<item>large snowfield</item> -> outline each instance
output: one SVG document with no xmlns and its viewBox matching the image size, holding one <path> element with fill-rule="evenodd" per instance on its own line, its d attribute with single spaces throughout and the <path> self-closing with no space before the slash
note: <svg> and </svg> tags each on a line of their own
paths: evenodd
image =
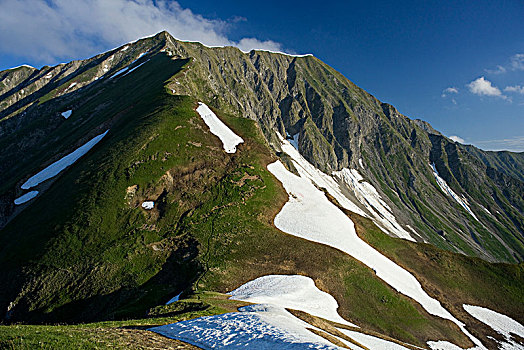
<svg viewBox="0 0 524 350">
<path fill-rule="evenodd" d="M 92 148 L 107 134 L 109 130 L 107 130 L 103 133 L 93 138 L 86 143 L 64 157 L 48 166 L 47 167 L 28 179 L 21 187 L 23 189 L 28 189 L 34 187 L 43 182 L 57 175 L 65 169 L 74 163 L 80 158 L 84 155 Z"/>
<path fill-rule="evenodd" d="M 315 285 L 314 281 L 309 277 L 297 275 L 267 275 L 256 279 L 245 284 L 229 293 L 232 299 L 253 303 L 270 304 L 276 306 L 298 310 L 332 321 L 352 326 L 356 326 L 341 318 L 337 311 L 338 305 L 337 301 L 329 294 L 318 289 Z"/>
<path fill-rule="evenodd" d="M 353 212 L 365 217 L 370 217 L 379 227 L 388 232 L 401 238 L 414 241 L 411 235 L 397 222 L 388 205 L 384 202 L 375 188 L 369 183 L 364 181 L 362 176 L 354 169 L 344 169 L 337 172 L 333 172 L 332 176 L 326 174 L 315 167 L 304 158 L 302 156 L 298 150 L 298 134 L 293 136 L 293 140 L 285 140 L 280 134 L 281 146 L 282 150 L 292 158 L 294 165 L 301 177 L 307 178 L 318 186 L 327 190 L 337 201 L 342 207 Z M 345 196 L 336 180 L 344 183 L 358 201 L 367 211 L 367 213 Z"/>
<path fill-rule="evenodd" d="M 218 118 L 215 114 L 208 106 L 201 102 L 199 102 L 199 106 L 196 110 L 209 128 L 212 134 L 216 135 L 222 141 L 224 150 L 228 153 L 235 153 L 237 145 L 244 142 L 244 141 L 241 137 L 237 135 Z"/>
<path fill-rule="evenodd" d="M 340 349 L 325 339 L 307 330 L 306 328 L 316 328 L 295 317 L 283 308 L 264 304 L 259 304 L 239 308 L 239 312 L 229 313 L 213 316 L 208 316 L 163 326 L 155 327 L 150 330 L 171 338 L 181 340 L 205 349 L 264 349 Z"/>
<path fill-rule="evenodd" d="M 243 347 L 263 349 L 276 348 L 284 349 L 305 348 L 331 349 L 337 347 L 305 329 L 314 327 L 296 318 L 287 312 L 285 308 L 300 310 L 336 322 L 351 324 L 340 317 L 336 311 L 338 304 L 332 296 L 319 290 L 311 278 L 304 276 L 269 275 L 261 277 L 247 283 L 231 292 L 231 298 L 259 304 L 241 308 L 241 312 L 201 318 L 151 329 L 156 332 L 197 345 L 206 349 L 217 348 L 229 349 Z M 358 237 L 353 222 L 338 207 L 333 204 L 317 186 L 326 188 L 336 199 L 349 207 L 356 207 L 342 192 L 332 177 L 321 172 L 304 159 L 293 145 L 281 138 L 283 151 L 290 155 L 300 176 L 293 174 L 279 161 L 268 165 L 268 169 L 283 185 L 290 198 L 274 219 L 275 226 L 284 232 L 315 242 L 328 245 L 347 253 L 372 269 L 376 275 L 396 290 L 418 302 L 428 313 L 453 321 L 475 345 L 475 349 L 485 349 L 481 342 L 467 331 L 464 324 L 451 315 L 441 304 L 426 293 L 414 276 L 381 254 Z M 403 350 L 404 346 L 357 332 L 340 329 L 347 335 L 369 348 L 390 350 Z M 352 173 L 353 179 L 363 187 L 359 191 L 370 204 L 387 208 L 370 186 L 363 185 L 357 170 Z M 454 345 L 444 341 L 427 342 L 432 349 L 459 349 Z M 200 104 L 200 115 L 210 115 L 207 106 Z M 359 348 L 344 341 L 351 349 Z"/>
</svg>

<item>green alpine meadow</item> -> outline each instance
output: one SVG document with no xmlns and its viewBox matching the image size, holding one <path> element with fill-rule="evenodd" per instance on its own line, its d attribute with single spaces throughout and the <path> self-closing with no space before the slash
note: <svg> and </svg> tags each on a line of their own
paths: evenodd
<svg viewBox="0 0 524 350">
<path fill-rule="evenodd" d="M 178 41 L 165 31 L 89 58 L 38 69 L 26 66 L 0 71 L 0 349 L 234 349 L 241 347 L 251 349 L 524 349 L 524 153 L 487 151 L 453 141 L 422 120 L 410 118 L 372 96 L 316 57 L 255 50 L 244 52 L 234 47 L 208 47 L 196 42 Z"/>
</svg>

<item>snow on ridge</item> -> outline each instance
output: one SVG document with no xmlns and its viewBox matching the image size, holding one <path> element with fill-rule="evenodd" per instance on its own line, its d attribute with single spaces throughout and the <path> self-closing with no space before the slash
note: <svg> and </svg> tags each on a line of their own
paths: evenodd
<svg viewBox="0 0 524 350">
<path fill-rule="evenodd" d="M 274 223 L 277 228 L 289 234 L 336 248 L 348 254 L 374 270 L 377 276 L 396 290 L 418 302 L 428 313 L 452 321 L 477 345 L 482 346 L 482 343 L 467 331 L 464 324 L 451 315 L 436 299 L 432 298 L 423 290 L 421 285 L 413 275 L 380 253 L 357 236 L 353 222 L 337 207 L 326 198 L 325 194 L 314 186 L 311 180 L 306 177 L 295 175 L 287 170 L 279 160 L 267 166 L 268 170 L 281 182 L 290 196 L 288 201 L 274 219 Z"/>
<path fill-rule="evenodd" d="M 431 164 L 431 165 L 435 179 L 440 188 L 445 194 L 450 196 L 462 206 L 475 220 L 479 221 L 478 219 L 469 207 L 467 201 L 464 197 L 460 198 L 448 185 L 444 179 L 440 177 L 438 172 L 434 163 Z"/>
<path fill-rule="evenodd" d="M 38 195 L 39 192 L 37 191 L 31 191 L 15 199 L 14 202 L 15 205 L 19 205 L 25 203 L 34 198 Z"/>
<path fill-rule="evenodd" d="M 321 318 L 355 327 L 357 326 L 347 321 L 340 316 L 337 311 L 338 305 L 337 301 L 329 294 L 318 289 L 313 281 L 310 277 L 297 275 L 266 275 L 246 283 L 238 288 L 229 293 L 231 295 L 230 299 L 243 301 L 260 304 L 268 304 L 284 308 L 299 310 Z"/>
<path fill-rule="evenodd" d="M 253 49 L 249 51 L 246 51 L 240 50 L 244 53 L 249 53 L 253 51 L 258 52 L 266 52 L 274 54 L 279 54 L 291 57 L 303 58 L 304 57 L 314 57 L 314 55 L 309 53 L 310 54 L 291 54 L 279 51 L 275 51 L 263 49 Z"/>
<path fill-rule="evenodd" d="M 177 339 L 205 349 L 232 349 L 245 348 L 266 350 L 275 349 L 309 349 L 330 350 L 341 349 L 320 336 L 306 329 L 319 329 L 299 319 L 284 309 L 275 306 L 258 304 L 242 307 L 236 312 L 212 316 L 207 316 L 148 329 L 172 339 Z"/>
<path fill-rule="evenodd" d="M 5 69 L 6 70 L 12 70 L 24 67 L 29 68 L 36 69 L 36 68 L 31 66 L 27 64 L 23 64 L 18 66 Z"/>
<path fill-rule="evenodd" d="M 367 183 L 356 169 L 345 168 L 340 171 L 333 172 L 334 176 L 339 179 L 351 189 L 358 201 L 367 208 L 369 212 L 373 214 L 373 218 L 374 223 L 384 230 L 406 240 L 415 241 L 409 232 L 407 231 L 398 223 L 389 206 L 382 198 L 374 186 L 368 182 Z"/>
<path fill-rule="evenodd" d="M 68 154 L 59 160 L 53 163 L 30 178 L 20 187 L 23 189 L 28 189 L 34 187 L 43 182 L 57 175 L 65 169 L 74 163 L 80 158 L 84 155 L 92 148 L 107 134 L 109 130 L 106 130 L 104 133 L 96 136 L 78 148 L 74 151 Z"/>
<path fill-rule="evenodd" d="M 222 142 L 224 150 L 228 153 L 235 153 L 237 145 L 244 142 L 242 138 L 234 133 L 227 125 L 222 122 L 208 106 L 201 102 L 198 102 L 199 105 L 196 110 L 209 128 L 212 134 L 216 135 Z"/>
</svg>

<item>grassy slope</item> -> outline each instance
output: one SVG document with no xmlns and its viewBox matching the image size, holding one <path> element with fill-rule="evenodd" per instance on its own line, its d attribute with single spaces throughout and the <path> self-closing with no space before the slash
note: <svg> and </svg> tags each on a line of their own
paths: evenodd
<svg viewBox="0 0 524 350">
<path fill-rule="evenodd" d="M 288 198 L 281 186 L 265 168 L 273 159 L 265 142 L 254 121 L 222 115 L 222 119 L 246 140 L 235 155 L 225 155 L 218 139 L 211 135 L 194 111 L 195 101 L 186 97 L 170 96 L 161 89 L 151 89 L 149 94 L 137 100 L 114 96 L 109 112 L 95 116 L 93 120 L 87 118 L 101 101 L 91 100 L 72 118 L 78 130 L 89 130 L 111 116 L 111 132 L 97 147 L 56 181 L 51 188 L 0 233 L 2 270 L 16 273 L 19 266 L 27 266 L 28 290 L 21 306 L 33 311 L 34 319 L 46 318 L 50 320 L 139 317 L 150 307 L 166 301 L 170 296 L 191 285 L 193 278 L 203 272 L 196 286 L 202 289 L 226 291 L 259 276 L 271 273 L 297 273 L 312 276 L 320 288 L 332 294 L 339 301 L 341 315 L 358 324 L 396 338 L 420 345 L 429 339 L 448 339 L 464 346 L 469 343 L 453 325 L 427 314 L 419 306 L 382 283 L 368 268 L 337 250 L 283 234 L 272 225 L 273 217 Z M 143 199 L 155 199 L 158 207 L 149 213 L 138 206 Z M 132 94 L 134 78 L 126 83 L 124 76 L 120 91 Z M 146 76 L 158 70 L 158 65 L 142 73 L 141 81 L 148 82 Z M 126 199 L 126 190 L 138 184 L 137 192 Z"/>
<path fill-rule="evenodd" d="M 464 311 L 461 305 L 466 304 L 483 306 L 507 315 L 524 324 L 524 309 L 522 303 L 524 299 L 524 264 L 489 263 L 481 259 L 441 250 L 429 244 L 415 243 L 388 236 L 379 230 L 370 220 L 353 213 L 348 213 L 356 225 L 358 235 L 382 253 L 415 275 L 427 292 L 438 300 L 457 317 L 465 322 L 475 335 L 481 338 L 487 344 L 495 346 L 485 335 L 497 336 L 491 330 Z"/>
<path fill-rule="evenodd" d="M 227 291 L 258 276 L 270 273 L 302 273 L 313 277 L 319 287 L 332 293 L 340 302 L 342 315 L 355 322 L 392 336 L 417 344 L 423 344 L 425 340 L 444 338 L 463 343 L 465 338 L 451 325 L 428 315 L 419 307 L 378 280 L 371 271 L 341 252 L 281 233 L 272 224 L 273 217 L 287 198 L 281 186 L 264 167 L 272 160 L 264 139 L 252 120 L 222 116 L 246 141 L 237 155 L 225 155 L 219 140 L 211 135 L 193 110 L 196 101 L 160 92 L 137 103 L 115 122 L 108 137 L 76 165 L 59 178 L 52 187 L 4 229 L 1 237 L 3 249 L 0 257 L 4 271 L 11 272 L 20 266 L 27 266 L 26 294 L 18 302 L 32 313 L 22 316 L 36 320 L 74 320 L 141 316 L 147 308 L 157 305 L 188 286 L 201 268 L 206 272 L 198 284 L 202 288 Z M 158 208 L 148 213 L 137 207 L 143 199 L 156 199 Z M 133 185 L 138 185 L 137 193 L 126 201 L 126 190 Z"/>
<path fill-rule="evenodd" d="M 174 348 L 193 349 L 198 348 L 188 344 L 167 338 L 146 330 L 148 328 L 168 324 L 198 317 L 206 316 L 235 311 L 241 303 L 228 300 L 227 296 L 216 293 L 197 293 L 190 299 L 185 299 L 171 305 L 176 305 L 179 311 L 168 316 L 164 315 L 141 319 L 134 319 L 119 321 L 109 321 L 75 325 L 26 325 L 20 324 L 8 326 L 0 326 L 0 349 L 106 349 L 170 349 Z M 194 308 L 194 304 L 201 304 L 201 308 Z"/>
</svg>

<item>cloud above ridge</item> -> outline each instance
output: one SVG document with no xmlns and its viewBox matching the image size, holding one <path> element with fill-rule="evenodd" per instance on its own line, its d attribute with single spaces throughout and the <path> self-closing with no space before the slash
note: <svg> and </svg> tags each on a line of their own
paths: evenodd
<svg viewBox="0 0 524 350">
<path fill-rule="evenodd" d="M 471 93 L 482 96 L 492 96 L 496 97 L 507 98 L 502 93 L 500 89 L 492 85 L 490 81 L 485 79 L 484 77 L 481 77 L 475 80 L 474 80 L 467 85 Z"/>
<path fill-rule="evenodd" d="M 240 21 L 236 18 L 226 21 L 206 18 L 180 6 L 176 1 L 148 0 L 0 0 L 0 51 L 14 55 L 29 57 L 41 63 L 54 63 L 58 60 L 86 57 L 125 43 L 166 30 L 176 38 L 181 40 L 198 41 L 210 46 L 236 46 L 245 51 L 256 49 L 282 51 L 282 45 L 272 40 L 260 40 L 256 38 L 243 38 L 238 41 L 230 40 L 227 35 L 233 24 Z"/>
</svg>

